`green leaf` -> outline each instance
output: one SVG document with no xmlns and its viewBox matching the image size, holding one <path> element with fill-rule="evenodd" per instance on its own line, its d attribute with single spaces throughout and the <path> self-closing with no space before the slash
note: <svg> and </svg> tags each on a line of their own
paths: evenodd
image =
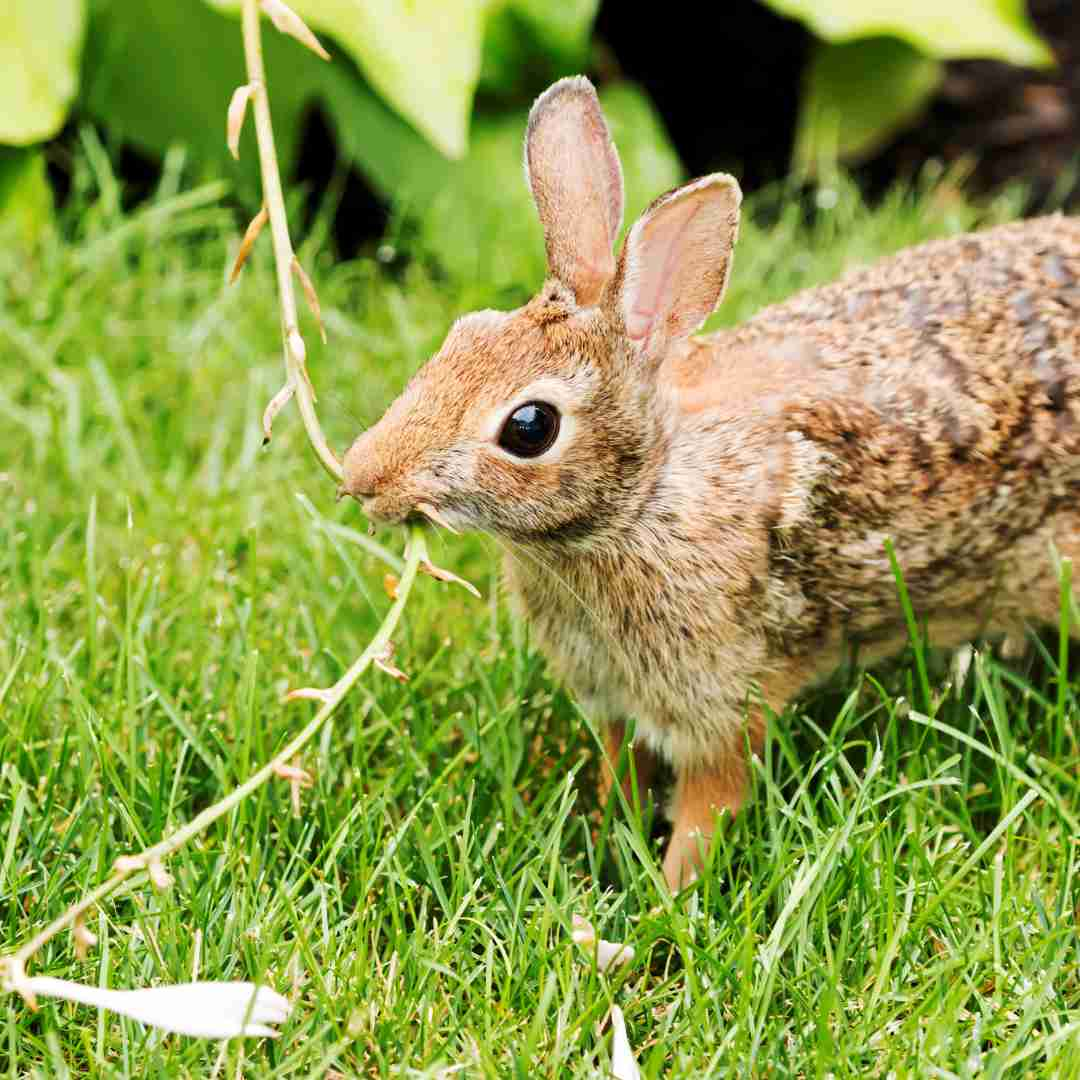
<svg viewBox="0 0 1080 1080">
<path fill-rule="evenodd" d="M 367 85 L 351 65 L 335 60 L 326 70 L 319 89 L 335 131 L 336 141 L 345 158 L 357 167 L 374 187 L 400 203 L 416 202 L 425 206 L 452 170 L 452 163 L 439 152 Z"/>
<path fill-rule="evenodd" d="M 479 78 L 485 22 L 492 5 L 490 0 L 408 0 L 294 0 L 289 4 L 313 30 L 330 34 L 356 62 L 370 83 L 411 123 L 448 157 L 458 158 L 465 154 L 473 96 Z M 238 0 L 206 0 L 216 7 L 238 10 Z"/>
<path fill-rule="evenodd" d="M 509 0 L 506 8 L 519 16 L 545 48 L 558 55 L 563 61 L 577 64 L 586 62 L 592 28 L 599 6 L 599 0 L 563 0 L 559 3 L 552 3 L 548 0 Z"/>
<path fill-rule="evenodd" d="M 328 30 L 350 52 L 371 84 L 407 119 L 448 157 L 459 158 L 465 153 L 473 97 L 480 69 L 484 24 L 490 4 L 485 0 L 412 0 L 406 5 L 397 0 L 299 0 L 299 12 L 317 26 Z"/>
<path fill-rule="evenodd" d="M 47 179 L 43 154 L 40 149 L 0 147 L 0 242 L 7 246 L 14 242 L 23 250 L 31 249 L 42 233 L 52 223 L 53 205 L 52 193 Z"/>
<path fill-rule="evenodd" d="M 1046 66 L 1053 63 L 1052 53 L 1034 29 L 1026 13 L 1024 0 L 763 0 L 771 7 L 782 14 L 802 21 L 821 38 L 833 42 L 842 42 L 864 37 L 887 35 L 898 37 L 925 53 L 938 58 L 994 58 L 1025 66 Z"/>
<path fill-rule="evenodd" d="M 892 136 L 916 118 L 941 81 L 942 65 L 901 40 L 887 38 L 871 38 L 838 44 L 820 43 L 814 52 L 808 68 L 795 142 L 795 168 L 806 175 L 833 167 L 837 161 L 855 162 L 871 154 Z"/>
<path fill-rule="evenodd" d="M 246 80 L 239 20 L 192 1 L 147 4 L 144 0 L 101 0 L 92 10 L 85 54 L 82 107 L 105 127 L 111 138 L 125 139 L 147 152 L 160 156 L 177 142 L 188 146 L 197 160 L 214 173 L 232 179 L 249 202 L 259 200 L 258 162 L 251 118 L 245 126 L 239 165 L 228 154 L 225 141 L 225 113 L 233 90 Z M 267 23 L 263 29 L 263 44 L 277 150 L 283 174 L 288 177 L 296 158 L 304 110 L 318 93 L 323 71 L 329 66 Z"/>
<path fill-rule="evenodd" d="M 598 0 L 567 0 L 563 3 L 552 4 L 546 0 L 508 0 L 493 12 L 486 29 L 480 84 L 485 91 L 522 98 L 536 95 L 552 82 L 565 75 L 578 73 L 588 66 L 592 28 L 598 8 Z"/>
<path fill-rule="evenodd" d="M 8 0 L 2 16 L 3 28 L 0 39 L 0 142 L 24 146 L 49 138 L 61 128 L 77 89 L 80 52 L 84 33 L 85 15 L 83 0 Z"/>
</svg>

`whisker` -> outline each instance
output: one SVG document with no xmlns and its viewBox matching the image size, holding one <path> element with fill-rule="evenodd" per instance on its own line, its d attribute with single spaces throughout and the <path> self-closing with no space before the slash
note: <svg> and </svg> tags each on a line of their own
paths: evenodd
<svg viewBox="0 0 1080 1080">
<path fill-rule="evenodd" d="M 344 395 L 331 389 L 320 389 L 320 396 L 327 405 L 331 406 L 333 411 L 341 415 L 343 419 L 349 422 L 355 431 L 361 431 L 372 425 L 372 421 L 364 423 L 346 402 Z"/>
</svg>

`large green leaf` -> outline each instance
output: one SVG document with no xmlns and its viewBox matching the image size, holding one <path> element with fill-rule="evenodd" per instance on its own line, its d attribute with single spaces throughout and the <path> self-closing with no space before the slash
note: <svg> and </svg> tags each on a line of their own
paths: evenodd
<svg viewBox="0 0 1080 1080">
<path fill-rule="evenodd" d="M 227 154 L 224 138 L 225 111 L 230 94 L 245 79 L 240 27 L 233 1 L 209 4 L 190 2 L 146 5 L 140 0 L 95 0 L 86 52 L 83 105 L 112 134 L 158 156 L 175 143 L 187 144 L 196 160 L 237 182 L 247 201 L 258 199 L 257 159 L 250 122 L 246 125 L 239 166 Z M 304 112 L 317 101 L 323 102 L 346 158 L 357 164 L 373 183 L 396 202 L 426 206 L 449 171 L 450 162 L 365 79 L 348 52 L 339 52 L 329 65 L 266 23 L 263 29 L 263 44 L 278 153 L 284 175 L 288 176 L 296 157 Z M 587 40 L 590 23 L 584 22 L 576 32 Z M 575 37 L 556 19 L 566 42 Z"/>
<path fill-rule="evenodd" d="M 0 143 L 27 145 L 49 138 L 61 127 L 77 90 L 80 53 L 84 31 L 85 15 L 83 0 L 6 0 L 0 21 Z"/>
<path fill-rule="evenodd" d="M 588 67 L 592 28 L 599 5 L 597 0 L 565 0 L 561 3 L 551 3 L 547 0 L 506 0 L 493 11 L 486 30 L 480 84 L 485 91 L 522 98 L 536 95 L 548 84 L 565 75 L 577 73 Z"/>
<path fill-rule="evenodd" d="M 292 0 L 290 6 L 315 30 L 330 34 L 357 63 L 367 79 L 395 108 L 448 157 L 457 158 L 465 154 L 473 96 L 480 72 L 485 23 L 493 0 L 347 0 Z M 238 10 L 238 0 L 207 0 L 217 7 Z"/>
<path fill-rule="evenodd" d="M 796 169 L 806 174 L 834 165 L 838 159 L 852 163 L 868 155 L 917 116 L 938 85 L 942 74 L 941 62 L 926 56 L 901 40 L 885 36 L 836 44 L 819 43 L 813 55 L 806 76 L 794 152 Z"/>
<path fill-rule="evenodd" d="M 334 128 L 337 144 L 343 156 L 360 170 L 371 184 L 385 195 L 397 201 L 426 203 L 452 170 L 452 163 L 439 152 L 367 85 L 352 65 L 338 58 L 326 68 L 320 87 L 323 103 Z"/>
<path fill-rule="evenodd" d="M 530 27 L 537 38 L 545 47 L 562 58 L 582 63 L 586 60 L 592 26 L 599 7 L 599 0 L 563 0 L 559 3 L 552 3 L 548 0 L 508 0 L 506 7 L 515 13 Z"/>
<path fill-rule="evenodd" d="M 994 58 L 1025 66 L 1046 66 L 1054 61 L 1051 52 L 1035 31 L 1027 16 L 1023 0 L 763 0 L 771 7 L 783 14 L 804 22 L 820 37 L 828 41 L 841 42 L 869 36 L 891 35 L 902 39 L 929 55 L 941 58 Z"/>
</svg>

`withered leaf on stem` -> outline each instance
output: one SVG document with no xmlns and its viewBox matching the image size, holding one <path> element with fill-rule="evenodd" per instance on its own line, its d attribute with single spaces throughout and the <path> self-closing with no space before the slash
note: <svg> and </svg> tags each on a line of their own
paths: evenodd
<svg viewBox="0 0 1080 1080">
<path fill-rule="evenodd" d="M 280 0 L 261 0 L 260 5 L 263 11 L 268 15 L 277 30 L 296 39 L 325 61 L 330 60 L 330 56 L 313 33 L 296 13 Z"/>
<path fill-rule="evenodd" d="M 264 437 L 264 446 L 271 440 L 273 420 L 281 410 L 292 398 L 294 394 L 294 387 L 291 382 L 284 385 L 274 396 L 264 410 L 262 422 Z"/>
<path fill-rule="evenodd" d="M 234 159 L 239 160 L 239 142 L 246 114 L 247 104 L 255 89 L 254 85 L 250 82 L 238 87 L 231 97 L 227 112 L 227 146 Z"/>
<path fill-rule="evenodd" d="M 239 247 L 229 278 L 229 284 L 233 284 L 237 279 L 253 247 L 268 219 L 268 211 L 265 203 L 249 224 Z"/>
<path fill-rule="evenodd" d="M 291 810 L 294 817 L 300 817 L 302 809 L 301 804 L 301 795 L 302 789 L 313 785 L 314 781 L 310 773 L 295 764 L 281 763 L 274 767 L 274 775 L 289 782 Z"/>
<path fill-rule="evenodd" d="M 373 657 L 373 663 L 377 668 L 396 680 L 403 683 L 409 681 L 409 676 L 391 662 L 394 651 L 393 642 L 388 642 L 386 647 L 382 653 Z"/>
<path fill-rule="evenodd" d="M 172 876 L 166 869 L 161 859 L 152 859 L 148 864 L 147 869 L 150 880 L 155 889 L 159 891 L 167 891 L 171 886 L 173 882 Z"/>
<path fill-rule="evenodd" d="M 470 582 L 445 569 L 436 566 L 428 560 L 423 560 L 420 565 L 421 571 L 430 576 L 442 582 L 460 585 L 477 598 L 482 598 L 479 590 Z"/>
<path fill-rule="evenodd" d="M 325 705 L 331 698 L 331 693 L 329 689 L 325 689 L 312 687 L 303 687 L 288 691 L 284 696 L 283 701 L 288 702 L 299 700 L 313 700 Z"/>
</svg>

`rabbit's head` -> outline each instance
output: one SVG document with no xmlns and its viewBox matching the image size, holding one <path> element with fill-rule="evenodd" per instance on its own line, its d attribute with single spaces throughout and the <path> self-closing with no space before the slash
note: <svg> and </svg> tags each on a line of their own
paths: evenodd
<svg viewBox="0 0 1080 1080">
<path fill-rule="evenodd" d="M 617 263 L 612 253 L 622 219 L 623 191 L 620 164 L 592 85 L 579 77 L 560 80 L 539 98 L 531 111 L 525 142 L 526 173 L 543 228 L 550 276 L 537 296 L 514 312 L 479 311 L 454 324 L 439 352 L 416 375 L 378 423 L 355 440 L 344 458 L 344 490 L 361 501 L 372 517 L 397 522 L 418 511 L 457 527 L 481 529 L 519 541 L 589 542 L 612 529 L 648 497 L 649 475 L 662 464 L 667 427 L 666 396 L 657 375 L 666 356 L 700 326 L 722 297 L 737 232 L 740 192 L 734 179 L 716 173 L 656 199 L 630 230 Z"/>
</svg>

